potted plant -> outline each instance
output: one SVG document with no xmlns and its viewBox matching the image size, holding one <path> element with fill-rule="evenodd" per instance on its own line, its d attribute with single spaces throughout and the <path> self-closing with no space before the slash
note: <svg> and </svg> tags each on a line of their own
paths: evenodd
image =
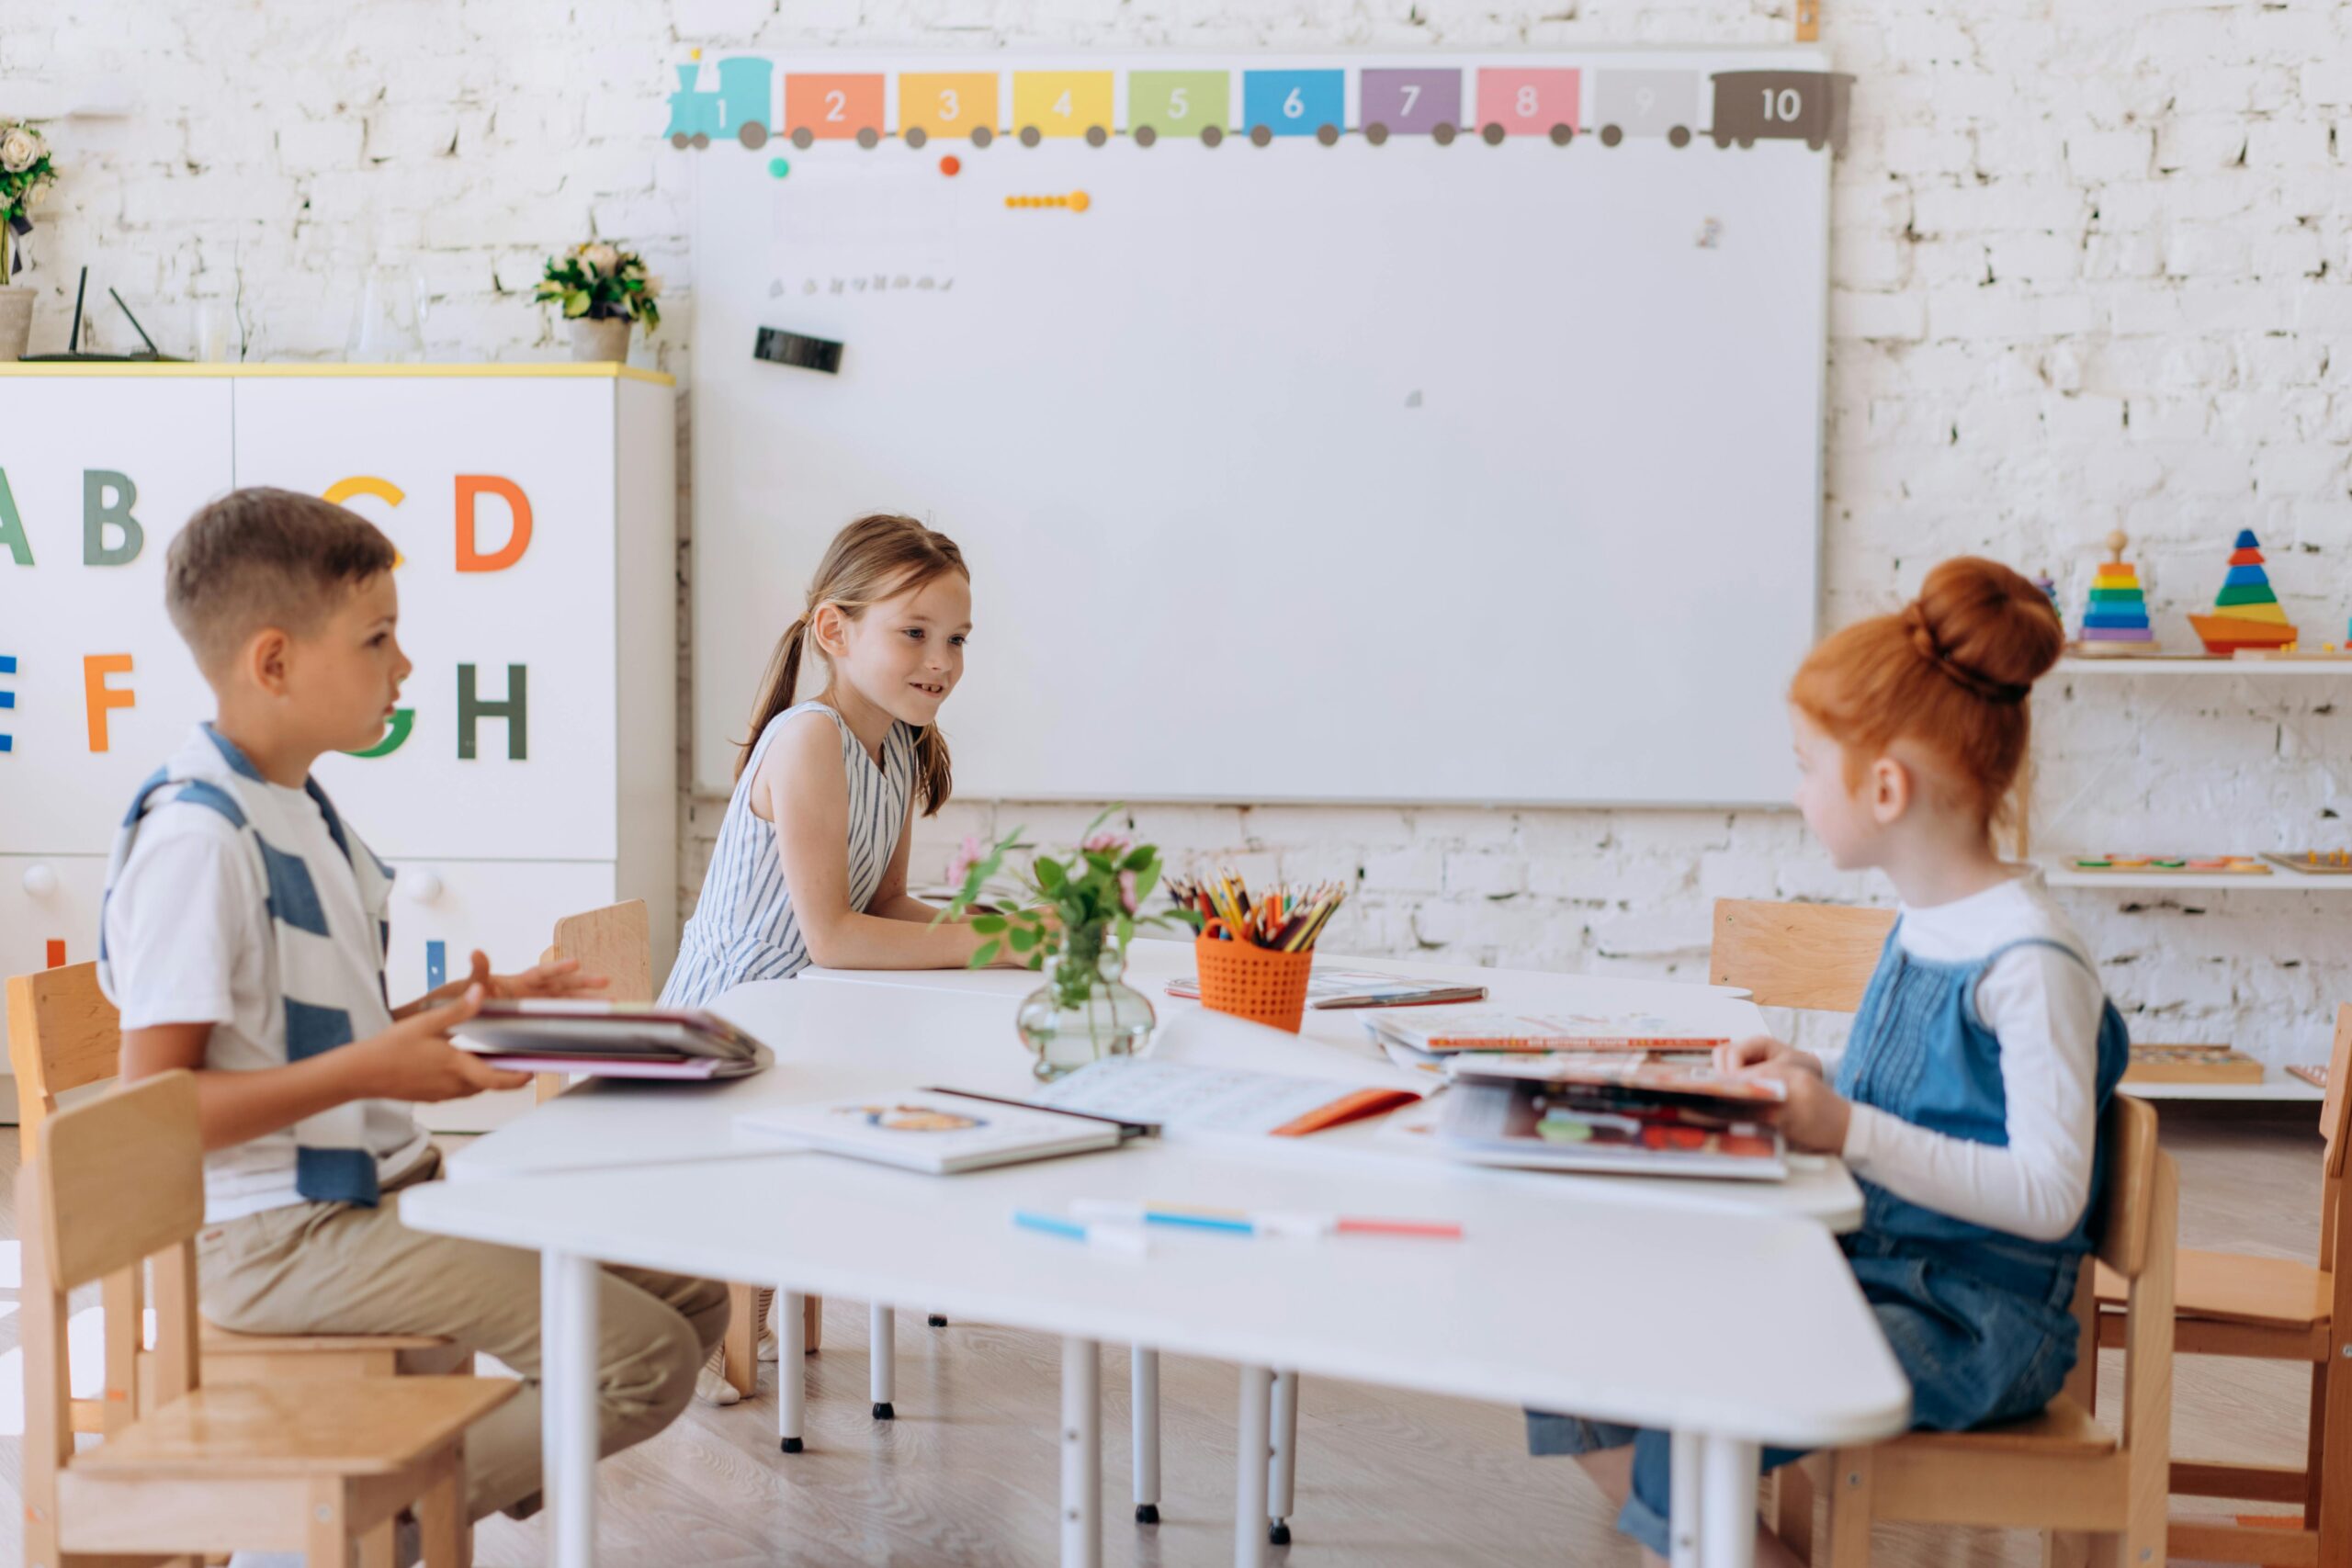
<svg viewBox="0 0 2352 1568">
<path fill-rule="evenodd" d="M 974 968 L 994 964 L 1007 951 L 1025 957 L 1026 967 L 1047 974 L 1047 984 L 1021 1002 L 1015 1028 L 1036 1059 L 1032 1069 L 1042 1079 L 1053 1079 L 1105 1056 L 1141 1054 L 1155 1023 L 1150 1001 L 1123 982 L 1125 950 L 1138 928 L 1185 925 L 1174 911 L 1144 916 L 1139 910 L 1159 881 L 1162 866 L 1159 850 L 1102 828 L 1115 807 L 1094 818 L 1076 850 L 1060 856 L 1036 855 L 1026 873 L 1012 874 L 1022 897 L 1010 907 L 989 907 L 984 890 L 1021 842 L 1017 829 L 983 855 L 970 840 L 960 856 L 959 891 L 940 918 L 957 918 L 977 906 L 984 909 L 970 923 L 988 939 L 971 958 Z"/>
<path fill-rule="evenodd" d="M 661 278 L 648 271 L 641 256 L 606 243 L 592 242 L 574 246 L 567 254 L 548 259 L 535 297 L 539 302 L 558 302 L 571 327 L 573 358 L 580 362 L 627 361 L 630 325 L 641 320 L 650 332 L 658 326 Z"/>
<path fill-rule="evenodd" d="M 0 362 L 19 360 L 28 341 L 35 290 L 13 284 L 14 274 L 24 267 L 17 242 L 31 230 L 30 211 L 44 203 L 56 174 L 46 140 L 28 122 L 0 125 Z"/>
</svg>

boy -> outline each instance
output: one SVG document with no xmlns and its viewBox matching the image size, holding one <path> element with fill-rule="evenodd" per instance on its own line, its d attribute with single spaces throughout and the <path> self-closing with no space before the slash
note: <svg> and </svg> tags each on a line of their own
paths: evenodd
<svg viewBox="0 0 2352 1568">
<path fill-rule="evenodd" d="M 535 1509 L 540 1483 L 538 1264 L 533 1254 L 408 1230 L 399 1220 L 399 1192 L 439 1174 L 440 1160 L 408 1106 L 524 1085 L 526 1076 L 492 1069 L 447 1039 L 487 997 L 563 996 L 605 984 L 567 962 L 502 977 L 475 952 L 469 976 L 393 1010 L 381 989 L 390 874 L 340 818 L 309 771 L 318 756 L 378 742 L 411 667 L 397 644 L 393 546 L 372 525 L 322 500 L 282 491 L 246 488 L 203 507 L 169 547 L 165 607 L 216 695 L 219 712 L 142 787 L 119 835 L 110 864 L 99 976 L 122 1014 L 124 1081 L 179 1067 L 196 1073 L 206 1157 L 207 1228 L 198 1236 L 201 1307 L 221 1327 L 251 1333 L 436 1334 L 492 1356 L 526 1379 L 525 1391 L 472 1428 L 466 1450 L 471 1517 Z M 601 1292 L 600 1451 L 608 1454 L 653 1436 L 680 1414 L 729 1314 L 723 1285 L 614 1268 Z"/>
</svg>

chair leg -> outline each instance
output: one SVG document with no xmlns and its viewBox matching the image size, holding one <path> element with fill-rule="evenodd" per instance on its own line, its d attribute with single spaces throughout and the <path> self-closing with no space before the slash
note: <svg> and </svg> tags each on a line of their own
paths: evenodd
<svg viewBox="0 0 2352 1568">
<path fill-rule="evenodd" d="M 804 1354 L 815 1354 L 820 1349 L 823 1309 L 822 1297 L 811 1294 L 804 1297 Z"/>
<path fill-rule="evenodd" d="M 352 1541 L 349 1530 L 345 1482 L 339 1477 L 311 1483 L 306 1522 L 306 1568 L 352 1568 Z"/>
<path fill-rule="evenodd" d="M 728 1288 L 730 1315 L 722 1345 L 722 1370 L 727 1382 L 741 1395 L 749 1399 L 757 1393 L 757 1348 L 756 1292 L 752 1286 L 731 1282 Z"/>
<path fill-rule="evenodd" d="M 1803 1459 L 1781 1467 L 1776 1473 L 1773 1528 L 1776 1534 L 1800 1562 L 1811 1563 L 1814 1552 L 1815 1492 L 1811 1475 Z"/>
<path fill-rule="evenodd" d="M 397 1568 L 397 1517 L 384 1519 L 359 1538 L 356 1543 L 356 1561 L 359 1568 Z"/>
<path fill-rule="evenodd" d="M 879 1303 L 869 1303 L 869 1382 L 874 1420 L 894 1419 L 895 1351 L 895 1309 Z"/>
<path fill-rule="evenodd" d="M 2086 1568 L 2091 1558 L 2094 1538 L 2082 1532 L 2052 1530 L 2043 1533 L 2043 1568 Z"/>
<path fill-rule="evenodd" d="M 1828 1568 L 1867 1568 L 1870 1558 L 1874 1455 L 1869 1448 L 1836 1450 L 1829 1458 Z"/>
<path fill-rule="evenodd" d="M 2319 1540 L 2319 1568 L 2352 1568 L 2352 1359 L 2340 1352 L 2352 1346 L 2337 1345 L 2339 1353 L 2315 1368 L 2315 1382 L 2324 1383 L 2324 1401 L 2315 1388 L 2312 1421 L 2314 1432 L 2309 1473 L 2317 1478 L 2318 1513 L 2312 1522 Z M 2335 1337 L 2341 1341 L 2346 1333 L 2343 1324 L 2335 1325 Z"/>
<path fill-rule="evenodd" d="M 464 1472 L 461 1443 L 450 1448 L 435 1480 L 419 1501 L 418 1515 L 421 1531 L 424 1568 L 468 1568 L 470 1559 L 469 1532 L 464 1508 Z"/>
</svg>

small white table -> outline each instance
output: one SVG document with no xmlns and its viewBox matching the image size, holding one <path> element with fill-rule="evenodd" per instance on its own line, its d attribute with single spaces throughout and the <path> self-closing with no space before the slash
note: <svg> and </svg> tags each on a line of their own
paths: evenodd
<svg viewBox="0 0 2352 1568">
<path fill-rule="evenodd" d="M 1422 1168 L 1348 1171 L 1346 1206 L 1363 1212 L 1460 1221 L 1461 1243 L 1356 1237 L 1303 1244 L 1155 1232 L 1151 1258 L 1136 1263 L 1012 1227 L 1016 1207 L 1064 1211 L 1080 1196 L 1300 1210 L 1329 1205 L 1333 1189 L 1312 1164 L 1181 1142 L 942 1179 L 804 1153 L 742 1156 L 717 1178 L 707 1161 L 427 1185 L 403 1197 L 403 1219 L 419 1228 L 542 1251 L 547 1472 L 553 1562 L 584 1568 L 594 1561 L 594 1347 L 599 1260 L 732 1279 L 774 1280 L 797 1292 L 932 1303 L 955 1314 L 1064 1337 L 1062 1563 L 1090 1568 L 1101 1562 L 1098 1356 L 1102 1341 L 1136 1343 L 1240 1365 L 1236 1562 L 1264 1562 L 1272 1367 L 1670 1428 L 1677 1436 L 1676 1560 L 1714 1568 L 1750 1564 L 1759 1444 L 1819 1447 L 1876 1439 L 1906 1424 L 1909 1390 L 1827 1229 L 1787 1214 L 1596 1198 L 1569 1204 L 1527 1182 L 1433 1182 Z M 716 1181 L 730 1197 L 722 1208 L 707 1201 Z M 821 1163 L 822 1201 L 808 1196 Z"/>
</svg>

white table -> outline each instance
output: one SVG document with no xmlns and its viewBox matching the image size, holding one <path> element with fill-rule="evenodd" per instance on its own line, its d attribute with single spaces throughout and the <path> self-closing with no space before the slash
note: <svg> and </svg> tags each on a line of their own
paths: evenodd
<svg viewBox="0 0 2352 1568">
<path fill-rule="evenodd" d="M 1016 1207 L 1065 1211 L 1080 1196 L 1308 1210 L 1330 1202 L 1327 1173 L 1308 1163 L 1175 1142 L 1135 1146 L 1112 1156 L 1006 1168 L 945 1179 L 809 1154 L 741 1156 L 718 1179 L 731 1201 L 715 1209 L 707 1161 L 429 1185 L 403 1197 L 403 1219 L 420 1228 L 542 1250 L 548 1482 L 553 1562 L 564 1568 L 593 1562 L 594 1424 L 584 1417 L 593 1385 L 597 1261 L 781 1283 L 795 1291 L 935 1304 L 950 1313 L 1064 1336 L 1063 1564 L 1087 1568 L 1101 1562 L 1098 1346 L 1121 1341 L 1238 1363 L 1242 1369 L 1235 1560 L 1255 1566 L 1264 1553 L 1272 1367 L 1662 1427 L 1677 1433 L 1676 1559 L 1725 1568 L 1751 1562 L 1758 1445 L 1816 1447 L 1871 1440 L 1903 1428 L 1908 1389 L 1826 1228 L 1789 1215 L 1596 1197 L 1571 1204 L 1529 1182 L 1433 1182 L 1422 1168 L 1350 1169 L 1346 1202 L 1361 1212 L 1459 1220 L 1467 1235 L 1459 1244 L 1358 1237 L 1304 1245 L 1155 1232 L 1152 1257 L 1136 1264 L 1011 1226 Z"/>
<path fill-rule="evenodd" d="M 801 980 L 742 987 L 721 1000 L 720 1010 L 776 1048 L 778 1071 L 721 1086 L 585 1084 L 459 1154 L 451 1164 L 455 1180 L 609 1171 L 623 1148 L 630 1168 L 761 1156 L 772 1146 L 735 1132 L 735 1113 L 756 1107 L 938 1082 L 990 1093 L 1027 1089 L 1027 1060 L 1011 1029 L 1010 1001 L 1035 985 L 1035 976 L 1010 971 L 850 976 L 812 971 Z M 1194 1174 L 1280 1168 L 1302 1206 L 1368 1208 L 1366 1182 L 1377 1181 L 1453 1213 L 1486 1215 L 1503 1196 L 1560 1214 L 1661 1211 L 1725 1219 L 1773 1213 L 1840 1229 L 1857 1222 L 1860 1193 L 1835 1161 L 1776 1185 L 1575 1178 L 1457 1166 L 1387 1138 L 1367 1124 L 1243 1156 L 1195 1145 L 1152 1151 Z M 1377 967 L 1476 976 L 1493 988 L 1496 1003 L 1520 1007 L 1651 1008 L 1735 1033 L 1759 1027 L 1760 1014 L 1729 995 L 1648 982 L 1525 975 L 1380 961 Z M 1259 1435 L 1244 1448 L 1263 1456 L 1269 1438 L 1282 1452 L 1243 1480 L 1240 1519 L 1273 1517 L 1287 1514 L 1288 1451 L 1295 1409 L 1295 1371 L 1286 1371 L 1262 1399 L 1250 1376 L 1243 1378 L 1243 1422 Z M 792 1280 L 795 1289 L 953 1305 L 954 1294 L 937 1288 L 810 1283 L 803 1267 L 749 1268 L 707 1260 L 670 1266 L 731 1278 Z M 587 1451 L 576 1433 L 559 1442 L 562 1399 L 553 1389 L 556 1337 L 572 1327 L 554 1269 L 548 1274 L 549 1477 Z M 1141 1418 L 1157 1350 L 1138 1349 L 1137 1496 L 1156 1502 L 1155 1419 Z M 1168 974 L 1189 971 L 1190 951 L 1178 943 L 1137 943 L 1136 977 L 1157 992 Z M 798 1433 L 797 1315 L 787 1303 L 781 1416 L 787 1437 Z M 1310 1011 L 1306 1035 L 1374 1054 L 1363 1041 L 1361 1014 Z M 1099 1328 L 1071 1362 L 1071 1400 L 1088 1404 Z M 1065 1480 L 1091 1497 L 1099 1468 L 1090 1416 L 1083 1460 Z M 1089 1172 L 1108 1168 L 1102 1160 L 1047 1168 L 1078 1174 L 1070 1196 L 1104 1194 Z M 639 1261 L 616 1231 L 583 1252 L 609 1261 Z M 876 1174 L 849 1161 L 824 1160 L 827 1200 L 843 1173 Z M 974 1190 L 970 1177 L 948 1185 L 920 1178 L 922 1197 Z M 1693 1440 L 1679 1471 L 1687 1488 L 1703 1467 Z M 687 1169 L 660 1178 L 707 1191 L 707 1175 Z M 1182 1338 L 1133 1338 L 1135 1345 L 1187 1349 Z M 1155 995 L 1163 1017 L 1193 1005 Z M 1213 1201 L 1190 1187 L 1167 1201 Z M 1262 1181 L 1244 1183 L 1255 1202 L 1267 1203 Z M 1312 1370 L 1314 1362 L 1273 1359 L 1263 1364 Z M 990 1309 L 979 1315 L 1019 1324 L 1023 1318 Z M 888 1359 L 876 1353 L 877 1399 Z M 1840 1266 L 1835 1280 L 1849 1294 L 1851 1280 Z M 1115 1163 L 1136 1169 L 1134 1150 Z M 1812 1440 L 1785 1430 L 1775 1440 Z M 1610 1413 L 1588 1400 L 1572 1407 Z"/>
</svg>

